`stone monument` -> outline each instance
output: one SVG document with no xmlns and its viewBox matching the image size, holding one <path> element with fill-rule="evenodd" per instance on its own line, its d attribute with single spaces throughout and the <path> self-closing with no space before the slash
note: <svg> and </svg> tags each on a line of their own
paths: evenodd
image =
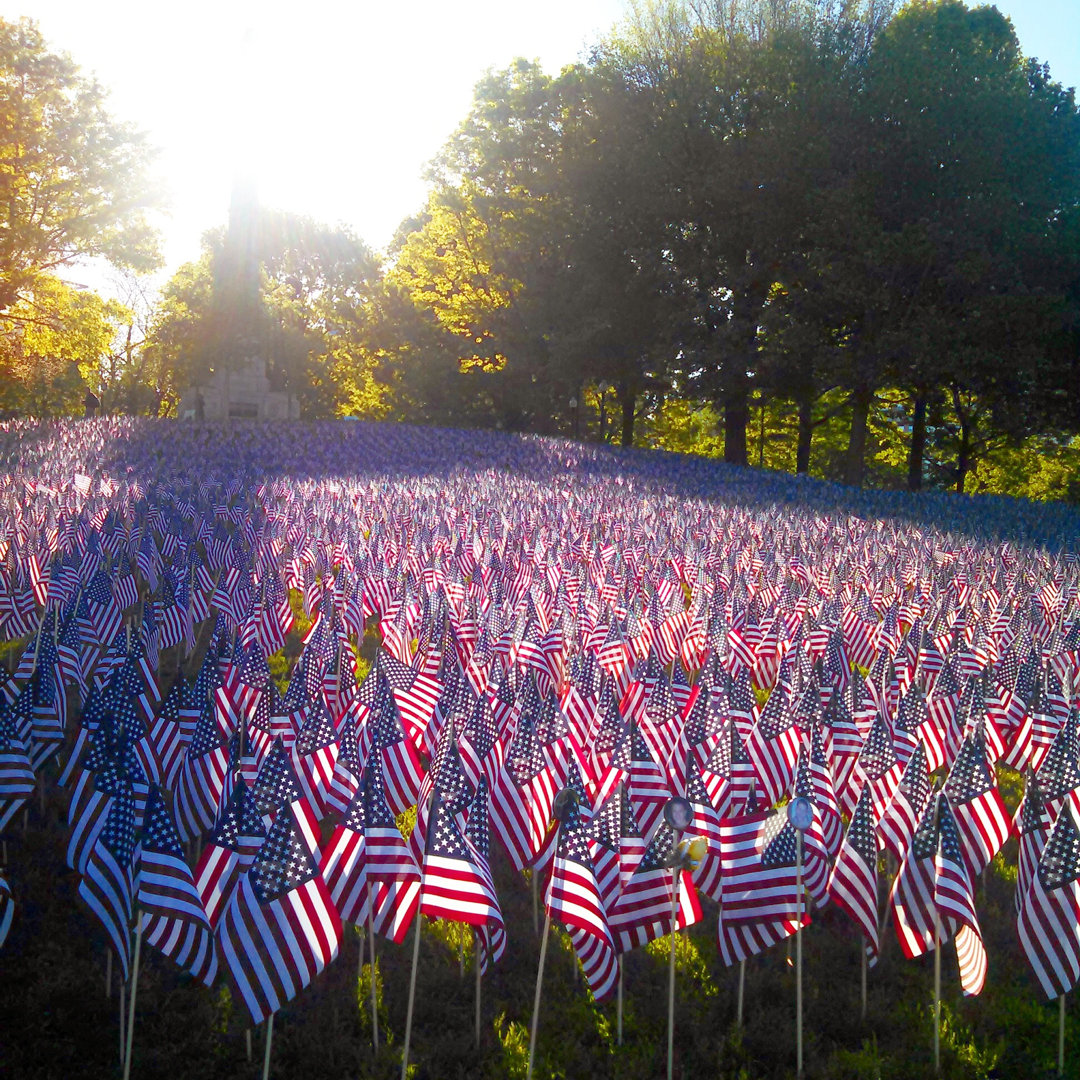
<svg viewBox="0 0 1080 1080">
<path fill-rule="evenodd" d="M 214 276 L 212 307 L 215 323 L 219 328 L 221 356 L 233 358 L 214 365 L 213 374 L 206 380 L 191 386 L 182 397 L 178 410 L 179 419 L 216 421 L 238 419 L 267 420 L 299 418 L 299 402 L 294 395 L 271 389 L 264 357 L 258 355 L 258 334 L 251 329 L 260 325 L 262 303 L 259 286 L 258 209 L 254 183 L 238 177 L 234 182 L 224 246 Z"/>
</svg>

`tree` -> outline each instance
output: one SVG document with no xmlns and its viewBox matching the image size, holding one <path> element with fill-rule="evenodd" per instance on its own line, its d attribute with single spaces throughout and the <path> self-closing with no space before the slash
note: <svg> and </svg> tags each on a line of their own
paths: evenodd
<svg viewBox="0 0 1080 1080">
<path fill-rule="evenodd" d="M 36 290 L 39 300 L 49 290 L 38 287 L 39 277 L 84 258 L 99 256 L 117 265 L 148 271 L 160 264 L 156 234 L 148 218 L 160 199 L 146 172 L 150 153 L 143 137 L 108 114 L 104 92 L 96 83 L 86 80 L 69 57 L 49 52 L 37 26 L 28 19 L 13 22 L 0 19 L 0 320 L 9 323 L 23 316 L 19 303 Z"/>
<path fill-rule="evenodd" d="M 912 3 L 895 18 L 874 44 L 860 101 L 860 137 L 850 181 L 835 194 L 853 211 L 851 222 L 829 236 L 818 264 L 849 340 L 847 378 L 854 403 L 847 469 L 847 481 L 860 484 L 865 456 L 866 417 L 875 390 L 885 383 L 907 387 L 913 397 L 909 486 L 920 487 L 928 405 L 937 395 L 947 397 L 958 428 L 955 485 L 959 491 L 983 436 L 974 437 L 975 415 L 982 414 L 984 434 L 1018 440 L 1047 422 L 1048 397 L 1061 377 L 1049 362 L 1047 327 L 1061 323 L 1066 283 L 1056 272 L 1062 256 L 1061 216 L 1080 201 L 1080 123 L 1072 94 L 1051 81 L 1045 69 L 1023 58 L 1010 23 L 993 7 L 969 9 L 959 0 Z"/>
<path fill-rule="evenodd" d="M 652 100 L 653 121 L 648 150 L 667 166 L 654 195 L 663 206 L 664 227 L 654 234 L 653 263 L 667 263 L 679 290 L 682 325 L 674 339 L 689 391 L 712 402 L 723 423 L 725 460 L 747 465 L 747 426 L 753 388 L 765 382 L 762 364 L 763 329 L 776 297 L 804 286 L 805 256 L 821 192 L 829 189 L 846 166 L 847 116 L 860 65 L 892 6 L 886 3 L 681 3 L 676 0 L 638 7 L 628 32 L 614 38 L 603 54 L 603 62 L 622 72 L 625 82 Z M 814 379 L 800 379 L 802 389 L 810 394 Z"/>
<path fill-rule="evenodd" d="M 205 233 L 201 258 L 180 267 L 165 285 L 142 352 L 142 371 L 156 384 L 159 398 L 178 397 L 186 388 L 206 383 L 217 370 L 231 370 L 255 355 L 265 360 L 271 388 L 297 397 L 302 416 L 319 417 L 347 411 L 376 417 L 386 414 L 386 390 L 372 378 L 375 359 L 369 337 L 380 267 L 369 249 L 346 229 L 328 227 L 303 217 L 265 209 L 251 210 L 250 239 L 230 238 L 223 229 Z M 245 267 L 241 267 L 236 245 L 250 246 Z"/>
<path fill-rule="evenodd" d="M 95 292 L 73 288 L 51 274 L 40 274 L 12 309 L 0 342 L 0 408 L 41 415 L 60 415 L 80 412 L 87 389 L 101 392 L 101 366 L 109 356 L 121 326 L 130 318 L 130 311 L 116 300 L 105 300 Z"/>
</svg>

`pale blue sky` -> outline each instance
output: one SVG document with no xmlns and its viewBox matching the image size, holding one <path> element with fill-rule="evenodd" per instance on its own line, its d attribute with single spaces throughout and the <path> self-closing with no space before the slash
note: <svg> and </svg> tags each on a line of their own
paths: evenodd
<svg viewBox="0 0 1080 1080">
<path fill-rule="evenodd" d="M 554 72 L 609 30 L 624 12 L 624 0 L 485 0 L 378 2 L 193 0 L 178 6 L 127 0 L 21 0 L 52 46 L 64 50 L 112 91 L 112 112 L 142 128 L 161 149 L 160 170 L 172 190 L 172 216 L 165 224 L 169 269 L 197 254 L 201 231 L 224 221 L 233 171 L 238 157 L 258 146 L 261 194 L 267 203 L 329 221 L 347 223 L 375 248 L 385 247 L 398 223 L 424 204 L 423 168 L 466 113 L 475 81 L 489 68 L 503 66 L 516 56 L 536 58 Z M 1006 0 L 997 7 L 1012 18 L 1025 53 L 1050 62 L 1053 77 L 1071 86 L 1080 83 L 1080 0 Z M 251 79 L 265 107 L 265 122 L 254 132 L 238 131 L 235 104 L 246 75 L 238 58 L 246 28 L 256 27 L 249 51 Z"/>
</svg>

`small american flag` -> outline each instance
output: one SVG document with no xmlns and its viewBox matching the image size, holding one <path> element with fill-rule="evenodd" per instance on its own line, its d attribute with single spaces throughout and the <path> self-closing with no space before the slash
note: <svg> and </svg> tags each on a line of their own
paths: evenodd
<svg viewBox="0 0 1080 1080">
<path fill-rule="evenodd" d="M 1044 992 L 1050 999 L 1068 993 L 1080 978 L 1080 815 L 1071 799 L 1063 806 L 1039 859 L 1037 872 L 1032 876 L 1018 914 L 1017 925 L 1021 946 Z"/>
<path fill-rule="evenodd" d="M 211 927 L 199 893 L 196 889 L 191 872 L 185 861 L 175 826 L 158 788 L 152 787 L 148 798 L 140 844 L 140 859 L 136 903 L 141 912 L 141 927 L 149 943 L 208 986 L 212 985 L 217 969 L 217 960 Z"/>
<path fill-rule="evenodd" d="M 341 921 L 291 805 L 282 809 L 247 873 L 241 880 L 221 920 L 218 931 L 219 947 L 237 997 L 244 1002 L 253 1024 L 257 1024 L 281 1008 L 311 982 L 337 955 L 342 935 Z"/>
<path fill-rule="evenodd" d="M 240 877 L 248 868 L 265 839 L 266 830 L 254 800 L 246 784 L 237 783 L 220 814 L 208 843 L 204 848 L 194 875 L 196 889 L 211 926 L 215 927 L 224 910 Z"/>
</svg>

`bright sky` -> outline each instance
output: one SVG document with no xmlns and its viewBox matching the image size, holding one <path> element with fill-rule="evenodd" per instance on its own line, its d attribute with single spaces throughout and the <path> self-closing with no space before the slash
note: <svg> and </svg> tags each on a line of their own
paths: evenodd
<svg viewBox="0 0 1080 1080">
<path fill-rule="evenodd" d="M 198 254 L 201 232 L 225 221 L 234 166 L 245 152 L 256 156 L 260 196 L 267 204 L 350 226 L 374 248 L 385 248 L 399 223 L 424 205 L 423 169 L 469 110 L 473 86 L 487 69 L 505 67 L 515 56 L 537 57 L 550 72 L 576 59 L 620 19 L 625 0 L 467 0 L 291 1 L 188 0 L 181 5 L 128 0 L 21 0 L 52 48 L 64 51 L 111 90 L 111 113 L 144 129 L 162 152 L 158 168 L 171 193 L 172 213 L 164 225 L 169 270 Z M 1004 0 L 996 6 L 1012 18 L 1025 54 L 1050 62 L 1052 76 L 1070 86 L 1080 85 L 1080 2 L 1076 0 Z M 253 132 L 237 122 L 243 86 L 253 87 L 264 118 Z"/>
</svg>

